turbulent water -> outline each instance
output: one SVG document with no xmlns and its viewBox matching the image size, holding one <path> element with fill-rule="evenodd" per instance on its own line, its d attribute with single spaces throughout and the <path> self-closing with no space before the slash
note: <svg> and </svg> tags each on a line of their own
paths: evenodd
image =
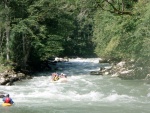
<svg viewBox="0 0 150 113">
<path fill-rule="evenodd" d="M 118 78 L 109 76 L 111 75 L 105 76 L 94 76 L 90 75 L 90 71 L 94 70 L 98 70 L 100 66 L 104 66 L 102 64 L 98 64 L 98 59 L 87 58 L 89 59 L 70 59 L 70 61 L 65 63 L 61 63 L 57 64 L 59 68 L 58 73 L 64 73 L 68 75 L 68 82 L 64 83 L 57 82 L 57 83 L 50 82 L 51 72 L 40 73 L 31 80 L 25 80 L 17 83 L 13 86 L 0 86 L 0 91 L 4 91 L 9 93 L 15 103 L 12 107 L 4 107 L 0 106 L 0 113 L 149 113 L 150 97 L 150 85 L 145 83 L 144 81 L 136 80 L 129 81 L 125 80 L 121 80 Z"/>
</svg>

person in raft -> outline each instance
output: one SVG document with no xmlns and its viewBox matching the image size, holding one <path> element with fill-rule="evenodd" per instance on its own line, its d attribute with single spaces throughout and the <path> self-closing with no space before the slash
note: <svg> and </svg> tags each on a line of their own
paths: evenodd
<svg viewBox="0 0 150 113">
<path fill-rule="evenodd" d="M 57 73 L 53 73 L 52 76 L 52 80 L 55 81 L 59 80 L 59 75 Z"/>
<path fill-rule="evenodd" d="M 59 78 L 67 78 L 67 75 L 63 73 L 62 72 L 59 76 Z"/>
<path fill-rule="evenodd" d="M 14 103 L 12 99 L 8 96 L 10 95 L 8 93 L 4 98 L 3 96 L 3 101 L 4 103 L 8 103 L 13 104 Z"/>
</svg>

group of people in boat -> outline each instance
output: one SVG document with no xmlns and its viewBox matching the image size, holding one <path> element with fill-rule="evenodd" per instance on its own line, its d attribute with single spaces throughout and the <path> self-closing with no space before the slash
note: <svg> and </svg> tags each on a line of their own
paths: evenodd
<svg viewBox="0 0 150 113">
<path fill-rule="evenodd" d="M 67 78 L 67 75 L 63 73 L 60 74 L 56 73 L 52 73 L 51 80 L 53 81 L 57 81 L 62 78 Z"/>
</svg>

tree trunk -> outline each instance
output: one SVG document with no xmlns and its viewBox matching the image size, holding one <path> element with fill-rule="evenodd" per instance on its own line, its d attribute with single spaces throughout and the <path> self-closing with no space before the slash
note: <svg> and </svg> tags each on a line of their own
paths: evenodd
<svg viewBox="0 0 150 113">
<path fill-rule="evenodd" d="M 26 66 L 26 43 L 25 38 L 26 38 L 24 34 L 23 34 L 22 38 L 23 44 L 23 66 L 24 70 Z"/>
<path fill-rule="evenodd" d="M 22 39 L 23 43 L 23 68 L 26 69 L 28 58 L 30 51 L 30 44 L 28 39 L 27 41 L 27 35 L 23 35 Z"/>
<path fill-rule="evenodd" d="M 9 46 L 10 32 L 10 25 L 9 12 L 9 4 L 8 6 L 9 1 L 7 0 L 5 0 L 5 4 L 6 16 L 6 23 L 5 28 L 6 32 L 5 37 L 6 35 L 6 58 L 8 62 L 10 60 L 9 51 Z"/>
</svg>

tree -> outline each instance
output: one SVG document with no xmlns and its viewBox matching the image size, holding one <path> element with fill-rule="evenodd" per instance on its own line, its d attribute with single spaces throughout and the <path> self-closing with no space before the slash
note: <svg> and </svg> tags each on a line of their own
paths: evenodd
<svg viewBox="0 0 150 113">
<path fill-rule="evenodd" d="M 0 12 L 2 13 L 0 14 L 4 16 L 1 16 L 2 23 L 3 21 L 4 23 L 5 24 L 1 23 L 1 39 L 2 41 L 0 45 L 1 45 L 1 49 L 3 49 L 3 47 L 2 47 L 5 42 L 5 47 L 6 45 L 5 50 L 5 54 L 3 50 L 1 50 L 1 54 L 5 56 L 6 54 L 6 60 L 9 61 L 10 59 L 9 51 L 10 53 L 9 48 L 10 33 L 10 6 L 9 8 L 10 1 L 8 0 L 2 0 L 1 3 L 1 7 L 0 5 L 1 9 L 4 9 Z"/>
</svg>

